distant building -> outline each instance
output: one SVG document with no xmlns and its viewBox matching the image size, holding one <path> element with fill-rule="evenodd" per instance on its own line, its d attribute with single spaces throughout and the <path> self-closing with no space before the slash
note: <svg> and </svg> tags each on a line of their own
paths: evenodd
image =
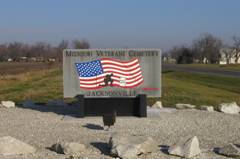
<svg viewBox="0 0 240 159">
<path fill-rule="evenodd" d="M 209 62 L 209 60 L 205 57 L 204 56 L 202 63 L 204 64 L 208 64 Z"/>
<path fill-rule="evenodd" d="M 167 55 L 163 56 L 162 59 L 163 63 L 168 63 L 175 64 L 176 63 L 176 59 L 173 58 Z"/>
<path fill-rule="evenodd" d="M 26 57 L 19 57 L 17 61 L 22 62 L 27 62 L 28 60 L 28 58 Z"/>
<path fill-rule="evenodd" d="M 57 60 L 54 58 L 48 58 L 48 62 L 55 62 Z"/>
<path fill-rule="evenodd" d="M 9 62 L 13 62 L 13 59 L 12 58 L 8 58 L 7 61 Z"/>
<path fill-rule="evenodd" d="M 37 60 L 37 58 L 36 57 L 32 57 L 28 60 L 31 62 L 36 62 Z"/>
<path fill-rule="evenodd" d="M 195 59 L 194 57 L 193 62 L 194 63 L 200 63 L 200 60 L 199 59 Z"/>
<path fill-rule="evenodd" d="M 36 62 L 44 62 L 45 61 L 44 57 L 36 57 Z"/>
<path fill-rule="evenodd" d="M 240 64 L 240 49 L 234 48 L 224 48 L 220 50 L 220 56 L 219 63 L 220 65 L 233 64 Z"/>
</svg>

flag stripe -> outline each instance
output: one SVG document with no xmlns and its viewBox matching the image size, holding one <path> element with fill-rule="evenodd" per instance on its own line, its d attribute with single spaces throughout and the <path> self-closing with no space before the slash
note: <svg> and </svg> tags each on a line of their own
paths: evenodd
<svg viewBox="0 0 240 159">
<path fill-rule="evenodd" d="M 88 81 L 97 80 L 103 78 L 103 76 L 107 76 L 106 75 L 111 73 L 104 73 L 104 74 L 96 76 L 97 77 L 90 77 L 92 78 L 86 77 L 79 77 L 80 81 Z M 114 73 L 114 76 L 116 76 L 120 78 L 120 77 L 128 79 L 132 79 L 141 74 L 142 74 L 141 70 L 138 71 L 138 72 L 133 75 L 130 75 L 126 76 L 116 73 Z"/>
<path fill-rule="evenodd" d="M 105 87 L 103 86 L 90 87 L 84 87 L 80 85 L 80 88 L 91 90 L 99 89 Z"/>
<path fill-rule="evenodd" d="M 139 64 L 137 60 L 136 62 L 132 63 L 131 64 L 126 66 L 127 65 L 119 65 L 115 63 L 105 62 L 100 62 L 104 65 L 112 65 L 117 66 L 123 68 L 127 68 L 137 65 L 135 64 Z"/>
<path fill-rule="evenodd" d="M 99 84 L 103 82 L 104 80 L 104 78 L 100 78 L 102 79 L 87 81 L 80 81 L 81 84 Z M 139 75 L 139 76 L 133 79 L 128 79 L 127 78 L 126 83 L 130 83 L 142 78 L 142 75 Z M 120 81 L 120 78 L 116 77 L 113 76 L 112 79 L 114 79 L 116 81 Z"/>
<path fill-rule="evenodd" d="M 128 66 L 133 64 L 139 61 L 137 60 L 139 59 L 128 60 L 130 61 L 122 62 L 122 61 L 109 58 L 102 58 L 101 61 L 103 63 L 110 63 L 122 66 Z"/>
<path fill-rule="evenodd" d="M 134 85 L 138 84 L 144 80 L 142 78 L 134 82 L 128 83 L 125 85 L 126 87 L 130 86 L 134 86 Z M 115 80 L 113 84 L 119 85 L 120 87 L 120 82 L 116 81 Z"/>
<path fill-rule="evenodd" d="M 138 63 L 131 66 L 127 67 L 124 66 L 124 67 L 111 64 L 105 64 L 101 66 L 105 69 L 110 68 L 118 69 L 124 71 L 132 70 L 136 68 L 137 67 L 139 67 L 139 64 Z"/>
<path fill-rule="evenodd" d="M 90 86 L 95 85 L 100 86 L 104 85 L 104 82 L 100 81 L 92 84 L 81 84 L 81 86 Z M 124 85 L 124 86 L 128 86 L 132 85 L 136 83 L 136 81 L 134 81 L 133 82 L 129 82 Z M 114 81 L 113 84 L 117 84 L 120 85 L 120 81 Z M 141 81 L 143 79 L 141 78 L 138 80 L 137 81 Z M 122 84 L 122 86 L 123 86 L 123 85 Z"/>
<path fill-rule="evenodd" d="M 140 71 L 140 67 L 137 68 L 133 70 L 131 70 L 126 72 L 115 69 L 107 68 L 109 69 L 104 69 L 104 72 L 116 73 L 120 73 L 119 74 L 127 76 L 135 73 L 139 71 Z"/>
<path fill-rule="evenodd" d="M 143 80 L 138 83 L 134 85 L 130 86 L 120 86 L 115 84 L 111 85 L 115 87 L 126 88 L 133 88 L 143 83 Z M 80 88 L 87 89 L 88 90 L 92 90 L 104 88 L 104 86 L 88 87 L 84 87 L 80 86 Z"/>
<path fill-rule="evenodd" d="M 135 86 L 141 83 L 142 81 L 143 83 L 143 79 L 140 79 L 136 81 L 125 85 L 126 86 L 121 86 L 120 83 L 121 82 L 114 81 L 113 86 L 125 87 L 130 87 Z M 85 84 L 81 84 L 81 87 L 89 88 L 93 88 L 96 87 L 94 88 L 101 86 L 103 86 L 101 85 L 105 83 L 99 83 L 97 84 L 93 84 L 89 85 Z"/>
</svg>

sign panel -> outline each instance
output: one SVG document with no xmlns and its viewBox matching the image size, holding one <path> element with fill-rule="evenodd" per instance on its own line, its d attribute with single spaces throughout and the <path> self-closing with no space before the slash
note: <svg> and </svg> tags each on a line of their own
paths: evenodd
<svg viewBox="0 0 240 159">
<path fill-rule="evenodd" d="M 134 97 L 140 94 L 145 94 L 149 97 L 161 97 L 161 51 L 158 49 L 67 49 L 63 51 L 63 74 L 64 96 L 66 98 L 70 97 L 74 97 L 77 95 L 82 94 L 86 97 Z"/>
</svg>

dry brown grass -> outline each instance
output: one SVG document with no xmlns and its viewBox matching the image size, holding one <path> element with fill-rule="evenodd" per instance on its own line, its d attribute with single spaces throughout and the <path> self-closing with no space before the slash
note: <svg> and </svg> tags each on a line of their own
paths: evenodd
<svg viewBox="0 0 240 159">
<path fill-rule="evenodd" d="M 30 99 L 34 100 L 38 102 L 45 102 L 50 99 L 53 99 L 62 98 L 62 94 L 63 90 L 62 85 L 62 74 L 60 70 L 58 69 L 50 69 L 48 70 L 44 69 L 46 70 L 32 71 L 16 75 L 12 75 L 0 76 L 0 91 L 1 97 L 0 95 L 0 100 L 11 100 L 15 101 L 20 102 L 26 99 Z"/>
</svg>

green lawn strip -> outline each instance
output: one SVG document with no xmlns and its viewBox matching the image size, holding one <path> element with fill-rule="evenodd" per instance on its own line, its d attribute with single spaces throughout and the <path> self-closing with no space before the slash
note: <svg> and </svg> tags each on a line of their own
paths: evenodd
<svg viewBox="0 0 240 159">
<path fill-rule="evenodd" d="M 214 88 L 217 88 L 233 92 L 238 93 L 240 94 L 240 78 L 228 77 L 213 75 L 202 74 L 192 73 L 178 72 L 174 72 L 176 73 L 169 74 L 170 78 L 183 81 L 186 81 L 203 85 Z"/>
<path fill-rule="evenodd" d="M 201 78 L 201 75 L 196 74 L 186 73 L 182 74 L 181 72 L 174 72 L 170 73 L 164 73 L 163 76 L 163 84 L 162 97 L 161 99 L 163 103 L 163 105 L 168 106 L 173 106 L 177 103 L 186 103 L 198 105 L 211 105 L 216 106 L 221 103 L 224 102 L 230 102 L 235 101 L 239 103 L 240 103 L 240 94 L 227 83 L 221 81 L 222 79 L 226 80 L 226 78 L 220 78 L 214 83 L 218 83 L 216 84 L 211 84 L 211 87 L 209 87 L 209 81 L 210 83 L 213 81 L 209 80 L 204 79 L 206 78 Z M 212 78 L 217 78 L 215 77 L 209 76 L 210 80 Z M 199 80 L 203 80 L 200 83 Z M 220 82 L 223 85 L 219 85 Z"/>
</svg>

